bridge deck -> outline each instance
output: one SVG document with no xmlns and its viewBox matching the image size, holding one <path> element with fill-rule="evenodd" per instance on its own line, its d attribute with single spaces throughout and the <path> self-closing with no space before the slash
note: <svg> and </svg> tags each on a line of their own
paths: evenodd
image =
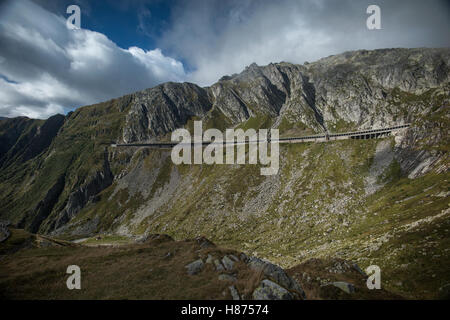
<svg viewBox="0 0 450 320">
<path fill-rule="evenodd" d="M 411 124 L 406 124 L 385 128 L 374 129 L 341 133 L 335 133 L 323 134 L 299 137 L 285 137 L 270 141 L 277 141 L 280 143 L 289 143 L 314 141 L 321 140 L 319 141 L 335 140 L 338 138 L 344 138 L 363 137 L 369 135 L 385 134 L 397 130 L 403 129 L 409 127 Z M 179 142 L 149 142 L 147 143 L 138 143 L 116 144 L 111 144 L 112 147 L 137 147 L 170 148 L 180 144 Z M 247 140 L 245 142 L 219 141 L 205 141 L 197 143 L 191 142 L 193 143 L 181 144 L 182 145 L 189 145 L 191 146 L 200 144 L 204 146 L 211 144 L 237 145 L 242 144 L 266 142 L 267 141 L 255 140 L 251 141 Z"/>
</svg>

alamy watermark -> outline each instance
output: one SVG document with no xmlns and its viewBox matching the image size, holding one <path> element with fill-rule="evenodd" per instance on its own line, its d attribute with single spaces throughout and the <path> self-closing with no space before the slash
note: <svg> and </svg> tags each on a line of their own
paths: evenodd
<svg viewBox="0 0 450 320">
<path fill-rule="evenodd" d="M 381 289 L 381 270 L 379 266 L 375 265 L 370 265 L 372 266 L 367 267 L 365 271 L 369 276 L 366 282 L 367 288 L 371 290 L 374 289 Z"/>
<path fill-rule="evenodd" d="M 81 11 L 79 6 L 77 5 L 71 5 L 67 7 L 66 12 L 68 14 L 72 14 L 67 18 L 66 22 L 66 25 L 68 29 L 76 30 L 81 28 Z"/>
<path fill-rule="evenodd" d="M 203 133 L 202 125 L 202 121 L 194 121 L 194 135 L 192 139 L 188 129 L 178 129 L 173 132 L 171 136 L 172 142 L 180 142 L 172 148 L 171 156 L 173 163 L 177 165 L 182 164 L 246 164 L 246 159 L 248 158 L 248 164 L 258 164 L 258 159 L 260 164 L 269 166 L 260 169 L 261 175 L 273 175 L 278 173 L 279 167 L 279 133 L 278 129 L 259 129 L 259 133 L 254 129 L 249 129 L 245 131 L 242 129 L 226 129 L 225 136 L 220 130 L 212 128 L 207 130 Z M 248 157 L 246 155 L 246 145 L 248 145 Z M 237 152 L 235 157 L 235 148 L 236 146 Z"/>
<path fill-rule="evenodd" d="M 81 270 L 79 266 L 75 265 L 69 265 L 67 268 L 66 272 L 67 274 L 71 274 L 68 278 L 66 282 L 66 285 L 69 290 L 77 289 L 80 290 L 81 288 Z"/>
<path fill-rule="evenodd" d="M 380 30 L 381 28 L 381 10 L 379 6 L 377 5 L 371 5 L 367 7 L 366 13 L 371 15 L 366 19 L 366 25 L 369 30 Z"/>
</svg>

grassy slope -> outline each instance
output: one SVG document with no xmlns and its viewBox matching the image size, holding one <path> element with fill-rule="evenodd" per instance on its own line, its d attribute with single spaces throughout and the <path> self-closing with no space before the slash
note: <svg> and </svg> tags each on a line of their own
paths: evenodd
<svg viewBox="0 0 450 320">
<path fill-rule="evenodd" d="M 310 258 L 337 256 L 356 261 L 364 268 L 372 264 L 380 265 L 383 273 L 383 285 L 408 297 L 434 297 L 438 288 L 450 281 L 446 268 L 449 262 L 448 243 L 448 214 L 415 228 L 405 229 L 407 224 L 423 219 L 435 217 L 448 207 L 448 198 L 436 196 L 449 190 L 448 174 L 429 175 L 413 180 L 401 176 L 395 162 L 388 167 L 380 179 L 385 179 L 385 186 L 373 195 L 366 198 L 364 192 L 364 178 L 368 173 L 372 164 L 375 147 L 379 140 L 363 141 L 346 140 L 323 144 L 282 145 L 282 165 L 279 184 L 265 212 L 250 212 L 244 208 L 248 201 L 258 196 L 258 188 L 265 180 L 259 173 L 259 165 L 235 166 L 174 166 L 168 158 L 158 170 L 158 176 L 149 196 L 145 198 L 138 194 L 129 198 L 128 189 L 123 189 L 110 199 L 114 186 L 102 193 L 100 202 L 82 212 L 76 219 L 83 219 L 98 213 L 102 218 L 98 232 L 103 232 L 112 227 L 114 219 L 123 215 L 128 217 L 125 222 L 131 221 L 135 209 L 164 193 L 169 183 L 171 174 L 174 170 L 194 185 L 193 189 L 179 191 L 182 196 L 176 197 L 160 208 L 156 215 L 150 216 L 134 227 L 133 232 L 140 233 L 146 231 L 167 233 L 179 240 L 202 234 L 222 245 L 267 258 L 284 266 L 292 266 Z M 149 153 L 149 165 L 159 166 L 156 153 Z M 217 214 L 213 208 L 219 202 L 225 207 Z M 411 278 L 411 272 L 419 275 Z"/>
<path fill-rule="evenodd" d="M 219 258 L 231 253 L 238 255 L 235 251 L 215 247 L 203 248 L 195 241 L 153 240 L 145 244 L 123 245 L 119 247 L 88 247 L 84 246 L 70 247 L 52 246 L 21 250 L 12 255 L 3 256 L 0 262 L 0 297 L 10 299 L 232 299 L 228 287 L 232 284 L 228 281 L 218 280 L 218 274 L 212 265 L 206 264 L 204 269 L 198 275 L 187 276 L 185 265 L 199 258 L 205 259 L 208 254 Z M 236 262 L 233 272 L 238 280 L 234 284 L 240 293 L 249 297 L 261 279 L 261 275 L 247 268 L 243 262 Z M 66 267 L 74 264 L 80 266 L 82 274 L 81 290 L 68 290 L 66 286 Z M 22 238 L 22 244 L 27 236 L 33 236 L 21 230 L 13 230 L 13 235 L 1 248 L 19 246 L 18 238 Z"/>
<path fill-rule="evenodd" d="M 102 166 L 104 148 L 117 136 L 124 120 L 122 111 L 127 108 L 128 96 L 124 97 L 95 105 L 80 108 L 73 113 L 63 126 L 61 132 L 53 142 L 48 151 L 33 159 L 17 166 L 11 166 L 2 172 L 2 178 L 0 182 L 0 190 L 1 200 L 4 204 L 1 209 L 3 216 L 10 219 L 13 223 L 17 223 L 44 198 L 48 191 L 60 177 L 65 177 L 65 187 L 54 208 L 53 215 L 62 210 L 71 191 L 82 184 Z M 27 226 L 30 222 L 30 214 L 24 225 Z"/>
<path fill-rule="evenodd" d="M 217 272 L 212 264 L 206 263 L 204 267 L 198 274 L 188 276 L 185 265 L 200 258 L 205 261 L 208 256 L 218 259 L 230 254 L 240 257 L 239 252 L 214 246 L 202 246 L 205 242 L 194 240 L 174 241 L 166 236 L 156 236 L 142 244 L 137 244 L 128 238 L 113 236 L 107 236 L 100 240 L 88 239 L 81 245 L 49 238 L 43 243 L 40 235 L 34 235 L 18 229 L 12 229 L 12 236 L 0 245 L 0 298 L 9 299 L 231 299 L 229 286 L 234 285 L 243 299 L 251 299 L 253 291 L 265 277 L 260 271 L 250 269 L 247 264 L 241 261 L 235 262 L 232 270 Z M 349 266 L 344 260 L 323 260 L 313 259 L 302 265 L 287 271 L 293 277 L 303 286 L 307 299 L 395 299 L 402 298 L 383 290 L 371 291 L 364 287 L 366 277 L 352 268 L 348 268 L 336 274 L 328 270 L 338 265 Z M 69 276 L 66 272 L 67 266 L 76 264 L 81 268 L 81 290 L 67 290 L 66 281 Z M 354 284 L 356 292 L 350 295 L 332 286 L 321 288 L 320 284 L 324 281 L 344 281 Z M 229 274 L 237 280 L 219 280 L 219 274 Z"/>
</svg>

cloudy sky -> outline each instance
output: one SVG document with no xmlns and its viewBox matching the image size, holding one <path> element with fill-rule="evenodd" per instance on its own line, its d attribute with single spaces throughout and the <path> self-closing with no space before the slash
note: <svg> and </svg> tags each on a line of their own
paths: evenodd
<svg viewBox="0 0 450 320">
<path fill-rule="evenodd" d="M 212 84 L 223 75 L 237 73 L 253 62 L 261 65 L 282 61 L 301 63 L 349 50 L 395 47 L 450 47 L 450 6 L 446 0 L 417 1 L 411 0 L 376 1 L 370 0 L 277 0 L 136 0 L 132 1 L 98 0 L 0 0 L 0 116 L 12 117 L 23 115 L 34 118 L 44 118 L 57 113 L 65 113 L 80 106 L 103 101 L 168 81 L 189 81 L 204 86 Z M 67 6 L 77 4 L 81 10 L 81 29 L 73 30 L 66 28 Z M 367 6 L 377 4 L 381 10 L 381 30 L 367 30 Z"/>
</svg>

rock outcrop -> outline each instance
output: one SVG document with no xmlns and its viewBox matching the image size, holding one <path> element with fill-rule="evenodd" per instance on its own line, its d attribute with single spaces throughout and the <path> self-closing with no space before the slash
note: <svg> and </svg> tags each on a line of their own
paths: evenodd
<svg viewBox="0 0 450 320">
<path fill-rule="evenodd" d="M 8 226 L 9 226 L 9 222 L 4 221 L 0 221 L 0 243 L 6 240 L 10 236 L 10 232 Z"/>
</svg>

